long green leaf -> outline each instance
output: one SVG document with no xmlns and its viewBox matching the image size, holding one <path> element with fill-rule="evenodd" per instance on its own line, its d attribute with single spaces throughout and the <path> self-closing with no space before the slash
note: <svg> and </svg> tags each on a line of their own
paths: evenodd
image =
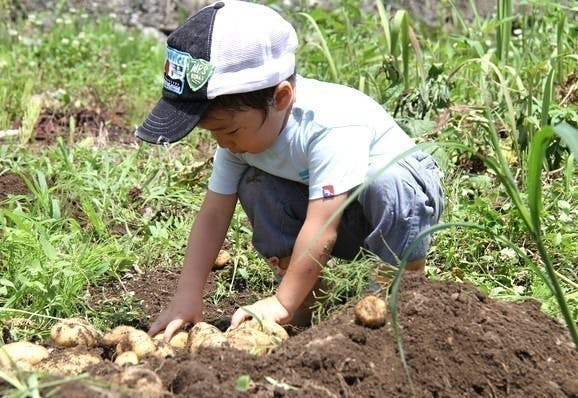
<svg viewBox="0 0 578 398">
<path fill-rule="evenodd" d="M 578 351 L 578 331 L 568 307 L 564 292 L 561 288 L 552 262 L 543 242 L 540 226 L 540 213 L 542 208 L 541 187 L 541 177 L 542 167 L 546 154 L 546 150 L 555 132 L 551 126 L 546 126 L 537 132 L 532 141 L 531 148 L 528 160 L 527 172 L 528 178 L 528 203 L 533 230 L 533 238 L 536 243 L 540 256 L 543 261 L 553 289 L 552 292 L 555 296 L 574 342 Z M 571 134 L 573 130 L 567 126 L 563 126 L 558 129 L 562 135 L 567 136 L 574 150 L 576 150 L 577 144 L 575 134 Z"/>
<path fill-rule="evenodd" d="M 399 54 L 398 45 L 397 46 L 398 39 L 401 43 L 401 50 L 403 69 L 404 85 L 405 89 L 409 89 L 409 21 L 409 16 L 406 10 L 400 10 L 395 13 L 392 29 L 391 40 L 391 52 L 395 55 Z"/>
<path fill-rule="evenodd" d="M 389 16 L 381 0 L 376 0 L 376 4 L 380 18 L 380 23 L 383 30 L 386 44 L 386 54 L 392 54 L 391 29 L 389 22 Z"/>
<path fill-rule="evenodd" d="M 545 127 L 549 122 L 549 111 L 552 98 L 553 90 L 554 76 L 555 68 L 551 67 L 546 79 L 544 86 L 542 102 L 541 127 Z"/>
<path fill-rule="evenodd" d="M 338 75 L 336 66 L 332 55 L 330 51 L 322 31 L 317 23 L 313 17 L 306 13 L 302 12 L 298 14 L 307 19 L 311 24 L 315 30 L 319 37 L 320 43 L 321 48 L 323 53 L 328 61 L 332 77 L 334 82 L 338 82 Z"/>
<path fill-rule="evenodd" d="M 538 131 L 535 135 L 532 141 L 527 167 L 527 189 L 528 203 L 530 214 L 530 218 L 533 225 L 534 234 L 540 234 L 540 213 L 542 208 L 541 195 L 541 177 L 542 165 L 544 161 L 546 149 L 554 134 L 553 130 L 549 125 Z"/>
</svg>

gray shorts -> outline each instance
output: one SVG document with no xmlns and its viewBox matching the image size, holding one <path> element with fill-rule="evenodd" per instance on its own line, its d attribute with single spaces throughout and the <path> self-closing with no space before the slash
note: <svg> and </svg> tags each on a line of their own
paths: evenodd
<svg viewBox="0 0 578 398">
<path fill-rule="evenodd" d="M 331 255 L 348 260 L 354 259 L 362 249 L 369 250 L 387 263 L 395 265 L 420 232 L 437 223 L 443 210 L 443 192 L 441 186 L 439 169 L 432 156 L 424 152 L 417 152 L 382 171 L 345 210 L 339 225 L 338 237 Z M 283 258 L 291 255 L 298 234 L 305 220 L 308 202 L 308 186 L 274 176 L 252 167 L 244 173 L 238 188 L 239 199 L 253 227 L 253 244 L 257 251 L 266 258 L 276 257 Z M 425 257 L 431 241 L 429 236 L 419 241 L 409 255 L 408 262 Z M 370 170 L 369 175 L 378 174 L 377 170 Z"/>
</svg>

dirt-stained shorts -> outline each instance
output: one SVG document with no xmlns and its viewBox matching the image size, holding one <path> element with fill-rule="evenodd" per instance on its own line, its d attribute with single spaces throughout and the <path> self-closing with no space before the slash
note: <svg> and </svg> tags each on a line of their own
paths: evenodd
<svg viewBox="0 0 578 398">
<path fill-rule="evenodd" d="M 362 248 L 371 251 L 389 264 L 396 265 L 405 252 L 420 233 L 438 222 L 443 209 L 443 193 L 440 181 L 440 171 L 433 157 L 424 152 L 416 152 L 384 170 L 370 170 L 369 176 L 378 175 L 345 210 L 339 225 L 338 236 L 331 255 L 348 260 L 354 259 Z M 252 167 L 246 171 L 239 184 L 238 193 L 240 201 L 253 227 L 253 244 L 259 253 L 266 258 L 276 257 L 281 258 L 291 255 L 298 234 L 305 220 L 308 202 L 308 186 L 271 175 Z M 425 257 L 430 244 L 431 237 L 427 236 L 416 243 L 406 260 L 411 261 Z"/>
</svg>

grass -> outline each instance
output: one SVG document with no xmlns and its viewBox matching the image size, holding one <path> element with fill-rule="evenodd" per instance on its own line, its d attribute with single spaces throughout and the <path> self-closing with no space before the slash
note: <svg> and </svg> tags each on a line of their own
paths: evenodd
<svg viewBox="0 0 578 398">
<path fill-rule="evenodd" d="M 578 212 L 576 164 L 567 142 L 554 135 L 542 141 L 544 159 L 532 154 L 537 138 L 562 122 L 578 127 L 578 105 L 572 101 L 572 74 L 578 62 L 576 11 L 556 2 L 530 1 L 523 12 L 512 15 L 510 2 L 502 1 L 500 17 L 480 18 L 467 23 L 455 8 L 453 26 L 427 27 L 403 11 L 387 19 L 385 7 L 374 13 L 362 13 L 354 0 L 347 0 L 334 10 L 302 9 L 287 15 L 295 24 L 301 38 L 299 73 L 358 87 L 387 107 L 418 142 L 445 144 L 430 148 L 444 169 L 446 196 L 445 224 L 469 222 L 482 228 L 450 228 L 436 231 L 426 272 L 433 278 L 470 281 L 494 297 L 520 301 L 531 296 L 542 301 L 544 311 L 561 318 L 560 303 L 550 288 L 554 278 L 558 283 L 573 323 L 578 317 L 577 234 L 574 221 Z M 95 287 L 117 282 L 136 269 L 159 266 L 180 269 L 187 233 L 200 203 L 210 166 L 197 147 L 212 144 L 202 133 L 188 137 L 178 145 L 169 147 L 105 145 L 71 140 L 81 129 L 73 118 L 69 120 L 70 135 L 45 148 L 34 145 L 34 124 L 43 110 L 97 109 L 118 115 L 128 127 L 138 123 L 158 98 L 164 45 L 120 26 L 110 19 L 89 19 L 81 12 L 60 15 L 54 25 L 45 14 L 14 21 L 3 19 L 0 31 L 0 71 L 0 96 L 0 130 L 18 129 L 19 139 L 0 141 L 0 174 L 15 172 L 25 180 L 31 194 L 12 196 L 0 202 L 0 319 L 17 339 L 42 340 L 53 318 L 81 315 L 103 327 L 144 318 L 136 302 L 128 299 L 121 308 L 104 305 L 99 313 L 88 304 Z M 214 303 L 245 288 L 268 295 L 275 283 L 264 261 L 252 249 L 246 216 L 238 209 L 226 242 L 234 257 L 234 266 L 220 273 Z M 332 288 L 320 313 L 326 314 L 362 292 L 373 269 L 371 261 L 360 260 L 324 270 L 324 278 Z M 549 261 L 553 272 L 544 279 L 541 275 Z"/>
</svg>

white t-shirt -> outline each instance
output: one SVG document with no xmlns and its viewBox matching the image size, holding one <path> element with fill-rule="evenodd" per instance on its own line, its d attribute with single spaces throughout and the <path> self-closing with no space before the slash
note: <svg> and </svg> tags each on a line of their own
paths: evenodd
<svg viewBox="0 0 578 398">
<path fill-rule="evenodd" d="M 348 191 L 363 183 L 367 176 L 370 166 L 384 166 L 396 156 L 412 147 L 414 143 L 380 104 L 361 92 L 345 86 L 308 79 L 298 76 L 296 82 L 296 99 L 285 127 L 271 147 L 258 154 L 234 154 L 227 150 L 219 147 L 215 154 L 212 174 L 209 181 L 209 189 L 220 194 L 236 193 L 240 178 L 249 165 L 276 176 L 309 185 L 309 200 L 337 195 Z"/>
</svg>

